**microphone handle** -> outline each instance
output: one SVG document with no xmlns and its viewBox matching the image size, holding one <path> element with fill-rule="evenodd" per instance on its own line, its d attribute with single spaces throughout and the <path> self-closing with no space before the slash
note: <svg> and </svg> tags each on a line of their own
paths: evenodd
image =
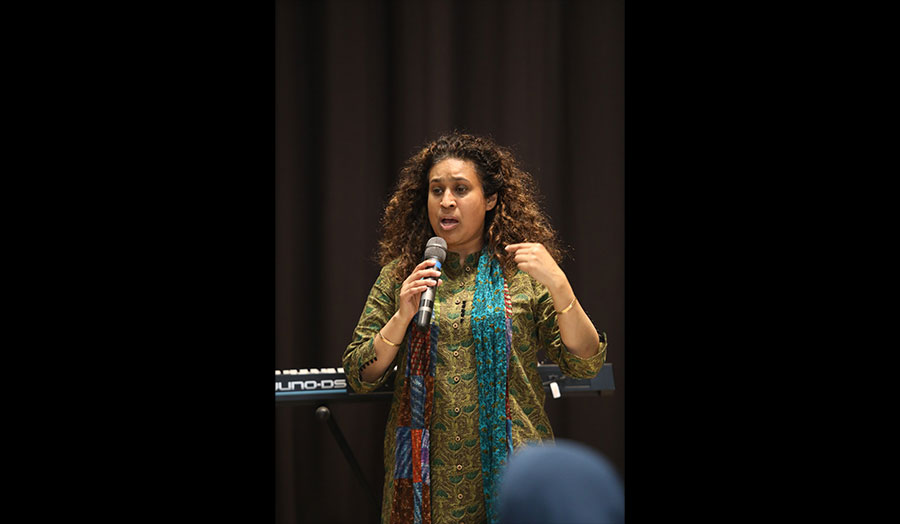
<svg viewBox="0 0 900 524">
<path fill-rule="evenodd" d="M 434 287 L 428 287 L 423 293 L 420 302 L 420 307 L 416 319 L 417 326 L 420 331 L 427 331 L 431 323 L 431 319 L 433 312 L 434 293 L 435 295 Z"/>
<path fill-rule="evenodd" d="M 420 300 L 420 305 L 419 310 L 416 316 L 416 322 L 417 328 L 421 331 L 427 331 L 430 327 L 434 301 L 435 291 L 435 286 L 430 286 L 423 291 Z M 441 266 L 441 261 L 437 261 L 434 267 L 440 271 Z M 433 278 L 428 277 L 429 279 L 434 280 Z"/>
</svg>

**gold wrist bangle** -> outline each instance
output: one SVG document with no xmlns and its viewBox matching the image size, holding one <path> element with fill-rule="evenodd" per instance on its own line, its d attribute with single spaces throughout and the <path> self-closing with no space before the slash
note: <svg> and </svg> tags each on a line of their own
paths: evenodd
<svg viewBox="0 0 900 524">
<path fill-rule="evenodd" d="M 577 301 L 577 297 L 572 299 L 574 300 L 567 306 L 567 307 L 560 311 L 556 311 L 557 314 L 563 314 L 567 312 L 574 306 L 576 301 Z"/>
<path fill-rule="evenodd" d="M 401 345 L 398 343 L 394 343 L 389 340 L 385 337 L 381 331 L 377 332 L 381 337 L 383 341 L 392 346 L 397 347 Z"/>
</svg>

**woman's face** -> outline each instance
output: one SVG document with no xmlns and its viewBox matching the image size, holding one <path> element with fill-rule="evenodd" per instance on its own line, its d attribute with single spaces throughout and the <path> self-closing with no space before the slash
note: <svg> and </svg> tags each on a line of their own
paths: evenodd
<svg viewBox="0 0 900 524">
<path fill-rule="evenodd" d="M 497 198 L 496 194 L 486 199 L 474 165 L 471 161 L 449 158 L 436 163 L 428 173 L 428 217 L 435 234 L 447 241 L 448 251 L 459 253 L 462 258 L 482 248 L 485 213 L 495 206 Z"/>
</svg>

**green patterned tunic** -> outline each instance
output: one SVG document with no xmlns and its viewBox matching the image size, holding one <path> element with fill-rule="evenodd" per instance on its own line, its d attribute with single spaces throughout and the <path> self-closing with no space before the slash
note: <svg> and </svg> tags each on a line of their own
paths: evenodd
<svg viewBox="0 0 900 524">
<path fill-rule="evenodd" d="M 430 452 L 432 523 L 437 524 L 452 522 L 483 522 L 486 516 L 482 489 L 478 426 L 478 392 L 470 315 L 475 288 L 478 252 L 461 261 L 459 255 L 451 252 L 443 264 L 441 285 L 436 288 L 434 317 L 439 327 L 435 372 Z M 606 359 L 606 344 L 603 340 L 598 354 L 585 360 L 569 352 L 561 343 L 553 302 L 547 289 L 526 273 L 518 270 L 507 282 L 513 310 L 512 333 L 512 350 L 508 371 L 508 386 L 514 449 L 529 441 L 553 440 L 553 434 L 544 407 L 545 394 L 537 368 L 536 350 L 543 348 L 548 356 L 566 375 L 577 378 L 588 378 L 596 375 Z M 370 392 L 383 385 L 387 379 L 394 380 L 394 394 L 385 431 L 384 444 L 385 480 L 382 507 L 382 521 L 388 523 L 393 490 L 395 424 L 404 372 L 390 373 L 395 363 L 404 366 L 406 347 L 405 340 L 387 373 L 375 382 L 360 381 L 360 369 L 375 356 L 374 337 L 396 311 L 396 302 L 403 278 L 393 276 L 396 260 L 384 267 L 371 290 L 350 344 L 343 355 L 343 366 L 350 386 L 357 392 Z"/>
</svg>

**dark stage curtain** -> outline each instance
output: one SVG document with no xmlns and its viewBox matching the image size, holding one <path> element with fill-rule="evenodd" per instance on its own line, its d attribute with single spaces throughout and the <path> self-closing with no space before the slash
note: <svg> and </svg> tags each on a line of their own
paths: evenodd
<svg viewBox="0 0 900 524">
<path fill-rule="evenodd" d="M 453 129 L 491 136 L 499 143 L 511 147 L 526 170 L 534 177 L 551 220 L 573 252 L 562 265 L 586 311 L 609 338 L 609 360 L 615 367 L 617 391 L 612 397 L 546 400 L 556 437 L 577 440 L 604 454 L 624 476 L 625 337 L 624 312 L 624 4 L 623 0 L 569 1 L 299 1 L 277 0 L 275 21 L 276 155 L 276 327 L 275 369 L 337 367 L 379 268 L 374 261 L 379 217 L 403 161 L 427 141 Z M 375 512 L 325 425 L 315 418 L 313 407 L 275 407 L 275 522 L 375 522 Z M 333 404 L 333 412 L 379 501 L 382 484 L 382 443 L 388 403 Z"/>
</svg>

